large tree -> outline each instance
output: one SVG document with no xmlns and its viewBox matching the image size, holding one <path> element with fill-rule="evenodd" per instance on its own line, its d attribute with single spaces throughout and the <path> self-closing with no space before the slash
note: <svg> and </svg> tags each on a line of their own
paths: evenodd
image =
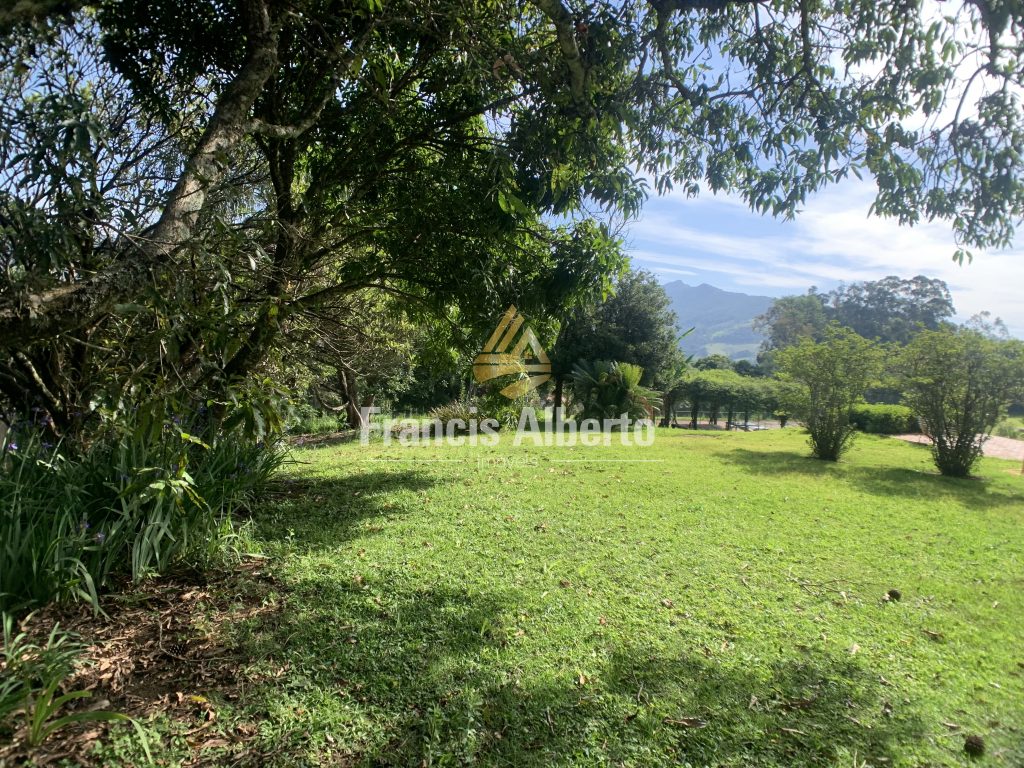
<svg viewBox="0 0 1024 768">
<path fill-rule="evenodd" d="M 828 317 L 866 338 L 886 342 L 905 344 L 920 330 L 935 330 L 953 317 L 955 310 L 947 285 L 941 280 L 919 275 L 909 280 L 891 276 L 875 281 L 858 282 L 842 286 L 824 295 Z"/>
<path fill-rule="evenodd" d="M 865 338 L 885 343 L 906 344 L 919 330 L 936 330 L 953 317 L 955 310 L 948 287 L 942 280 L 919 275 L 907 280 L 892 275 L 876 281 L 863 281 L 846 284 L 826 293 L 819 293 L 813 287 L 806 295 L 787 296 L 775 300 L 767 312 L 756 319 L 756 325 L 767 334 L 761 353 L 770 356 L 772 351 L 791 346 L 806 338 L 821 340 L 829 323 L 833 322 L 850 329 Z"/>
<path fill-rule="evenodd" d="M 643 368 L 643 385 L 664 388 L 666 378 L 685 361 L 679 347 L 680 330 L 668 296 L 652 274 L 642 271 L 630 271 L 614 282 L 611 294 L 602 301 L 576 309 L 562 325 L 553 352 L 553 373 L 557 380 L 569 375 L 580 361 L 608 360 L 632 364 Z"/>
<path fill-rule="evenodd" d="M 948 219 L 964 248 L 1006 245 L 1024 208 L 1021 145 L 1024 121 L 1016 96 L 1022 73 L 1021 10 L 1015 3 L 966 2 L 935 17 L 918 3 L 853 1 L 594 0 L 569 7 L 558 0 L 507 2 L 336 0 L 36 0 L 0 14 L 4 103 L 0 324 L 5 392 L 28 386 L 33 407 L 69 410 L 56 392 L 68 360 L 114 395 L 180 385 L 183 392 L 218 392 L 259 365 L 299 312 L 371 288 L 442 311 L 456 306 L 468 325 L 484 325 L 510 301 L 535 312 L 589 295 L 619 263 L 617 243 L 588 213 L 635 215 L 651 181 L 657 190 L 736 190 L 755 210 L 792 215 L 809 193 L 852 172 L 868 171 L 878 183 L 875 211 L 909 223 L 928 218 Z M 125 381 L 144 369 L 144 385 Z M 116 190 L 140 191 L 127 201 Z"/>
<path fill-rule="evenodd" d="M 758 359 L 769 359 L 772 352 L 795 344 L 806 338 L 817 342 L 822 338 L 829 321 L 825 308 L 824 297 L 812 288 L 807 294 L 781 297 L 775 300 L 766 312 L 755 319 L 754 327 L 764 332 L 766 337 Z"/>
</svg>

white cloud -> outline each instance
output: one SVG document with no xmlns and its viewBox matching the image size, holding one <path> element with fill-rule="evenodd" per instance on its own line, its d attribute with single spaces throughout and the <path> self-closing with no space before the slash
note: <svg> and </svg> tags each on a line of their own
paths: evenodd
<svg viewBox="0 0 1024 768">
<path fill-rule="evenodd" d="M 1024 249 L 977 253 L 973 263 L 957 264 L 951 259 L 957 247 L 949 228 L 941 223 L 926 223 L 913 227 L 900 227 L 895 221 L 867 216 L 872 196 L 872 184 L 852 182 L 829 189 L 810 200 L 794 222 L 779 222 L 748 211 L 736 198 L 704 197 L 699 204 L 679 194 L 649 201 L 647 214 L 631 228 L 631 238 L 638 246 L 630 251 L 636 260 L 663 273 L 710 273 L 705 279 L 713 283 L 715 274 L 727 276 L 732 282 L 778 294 L 780 289 L 799 293 L 814 284 L 825 289 L 841 282 L 878 279 L 887 275 L 910 277 L 920 274 L 947 281 L 962 319 L 986 309 L 1002 317 L 1015 334 L 1024 337 Z"/>
</svg>

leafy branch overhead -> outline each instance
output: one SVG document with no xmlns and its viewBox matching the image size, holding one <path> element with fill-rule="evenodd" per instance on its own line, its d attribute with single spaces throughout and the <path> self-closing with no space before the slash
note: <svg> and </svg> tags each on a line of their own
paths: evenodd
<svg viewBox="0 0 1024 768">
<path fill-rule="evenodd" d="M 557 316 L 604 291 L 623 263 L 618 224 L 637 214 L 649 190 L 733 191 L 758 211 L 793 216 L 809 193 L 853 174 L 870 173 L 878 188 L 874 211 L 907 222 L 946 219 L 966 249 L 1008 245 L 1024 210 L 1021 156 L 1024 116 L 1019 103 L 1022 16 L 1018 6 L 980 2 L 943 6 L 941 16 L 922 4 L 844 0 L 676 0 L 487 2 L 342 0 L 103 0 L 93 3 L 23 0 L 0 14 L 3 49 L 0 222 L 0 339 L 8 350 L 0 379 L 5 396 L 69 414 L 95 399 L 81 391 L 144 370 L 150 388 L 180 382 L 193 392 L 221 391 L 266 362 L 283 335 L 371 290 L 397 298 L 400 314 L 424 310 L 480 328 L 511 302 L 530 314 Z M 124 365 L 104 366 L 100 349 L 126 350 Z"/>
</svg>

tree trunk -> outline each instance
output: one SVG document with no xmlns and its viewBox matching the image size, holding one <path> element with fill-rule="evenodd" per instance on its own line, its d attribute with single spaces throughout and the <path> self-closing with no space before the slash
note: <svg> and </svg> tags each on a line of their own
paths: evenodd
<svg viewBox="0 0 1024 768">
<path fill-rule="evenodd" d="M 249 34 L 246 58 L 238 73 L 222 93 L 203 133 L 179 177 L 159 218 L 144 237 L 131 238 L 132 245 L 113 264 L 79 283 L 56 287 L 34 295 L 6 297 L 0 305 L 0 338 L 7 347 L 22 347 L 33 341 L 48 338 L 86 326 L 114 309 L 115 305 L 135 297 L 171 266 L 173 256 L 192 236 L 207 199 L 207 191 L 221 180 L 227 171 L 230 154 L 251 130 L 251 110 L 277 66 L 277 34 L 272 26 L 266 0 L 247 0 L 241 3 Z"/>
<path fill-rule="evenodd" d="M 667 427 L 671 425 L 671 418 L 674 407 L 674 402 L 668 398 L 664 398 L 663 401 L 664 411 L 660 426 Z"/>
<path fill-rule="evenodd" d="M 356 374 L 351 368 L 343 367 L 339 369 L 339 381 L 343 396 L 345 400 L 344 404 L 348 428 L 353 429 L 361 429 L 365 426 L 359 406 Z"/>
</svg>

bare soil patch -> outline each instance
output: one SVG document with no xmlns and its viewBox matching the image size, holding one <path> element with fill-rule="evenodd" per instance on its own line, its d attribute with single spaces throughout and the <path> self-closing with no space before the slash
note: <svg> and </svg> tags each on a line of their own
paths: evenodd
<svg viewBox="0 0 1024 768">
<path fill-rule="evenodd" d="M 223 764 L 225 750 L 232 754 L 231 764 L 259 764 L 251 750 L 257 731 L 256 724 L 234 723 L 228 727 L 220 723 L 212 698 L 237 700 L 245 685 L 257 682 L 244 669 L 250 661 L 230 646 L 230 625 L 258 616 L 280 612 L 284 604 L 279 583 L 264 571 L 265 561 L 252 559 L 227 572 L 209 575 L 191 574 L 154 580 L 122 593 L 108 595 L 102 604 L 106 615 L 96 615 L 85 605 L 50 606 L 30 615 L 22 623 L 22 629 L 41 642 L 55 625 L 74 633 L 87 647 L 84 658 L 62 688 L 62 692 L 88 690 L 93 696 L 80 701 L 78 709 L 100 709 L 122 713 L 143 721 L 158 713 L 170 718 L 193 754 L 189 765 Z M 0 765 L 45 765 L 67 760 L 83 766 L 100 765 L 90 754 L 96 741 L 106 738 L 108 724 L 91 722 L 63 728 L 30 754 L 17 732 L 11 744 L 0 747 Z M 69 707 L 61 710 L 61 715 L 76 711 Z M 211 751 L 220 755 L 211 763 Z"/>
<path fill-rule="evenodd" d="M 1024 461 L 1024 440 L 1017 440 L 1003 437 L 991 436 L 986 441 L 983 448 L 983 454 L 987 457 Z M 917 444 L 930 445 L 931 441 L 927 436 L 919 434 L 903 434 L 894 436 L 898 439 Z"/>
</svg>

